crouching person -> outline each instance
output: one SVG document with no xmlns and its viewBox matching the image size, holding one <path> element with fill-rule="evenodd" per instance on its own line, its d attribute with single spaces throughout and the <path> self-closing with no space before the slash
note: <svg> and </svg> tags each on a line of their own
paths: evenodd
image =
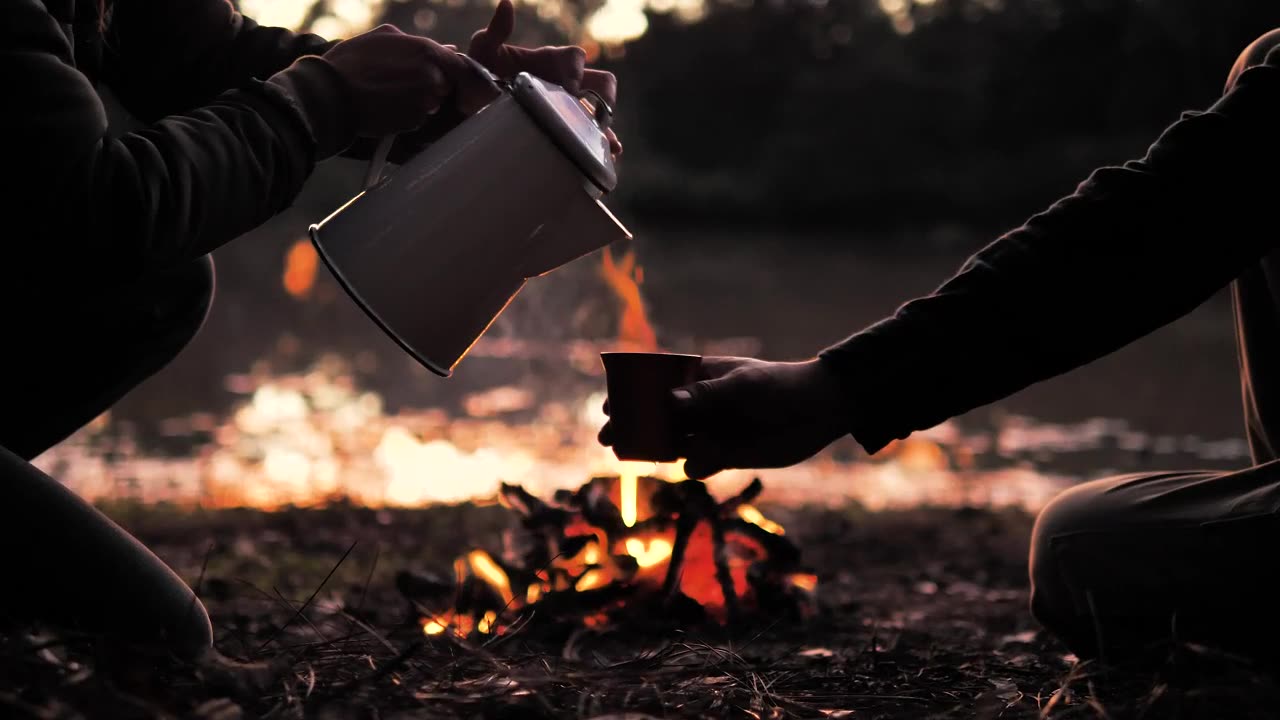
<svg viewBox="0 0 1280 720">
<path fill-rule="evenodd" d="M 360 145 L 355 140 L 403 133 L 425 143 L 492 99 L 492 88 L 454 50 L 386 26 L 342 42 L 260 26 L 238 14 L 227 0 L 145 3 L 128 0 L 8 0 L 0 11 L 0 72 L 6 100 L 0 133 L 8 142 L 0 192 L 0 214 L 12 230 L 0 261 L 0 296 L 6 341 L 0 357 L 0 543 L 5 575 L 0 585 L 0 620 L 41 621 L 194 657 L 209 649 L 213 635 L 205 609 L 184 582 L 127 532 L 28 462 L 85 424 L 171 360 L 198 332 L 213 296 L 215 278 L 208 253 L 287 208 L 319 161 Z M 515 19 L 510 0 L 501 0 L 488 27 L 474 35 L 468 53 L 503 78 L 524 70 L 571 89 L 591 89 L 614 101 L 613 76 L 584 68 L 584 51 L 570 47 L 527 49 L 506 45 Z M 151 125 L 135 133 L 111 133 L 97 89 L 107 85 L 132 114 Z"/>
</svg>

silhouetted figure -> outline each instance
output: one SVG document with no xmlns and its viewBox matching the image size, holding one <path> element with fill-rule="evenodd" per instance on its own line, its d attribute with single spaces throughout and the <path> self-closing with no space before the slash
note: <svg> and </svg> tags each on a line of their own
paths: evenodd
<svg viewBox="0 0 1280 720">
<path fill-rule="evenodd" d="M 0 256 L 0 309 L 6 341 L 0 354 L 0 619 L 35 619 L 140 643 L 158 643 L 182 656 L 195 656 L 211 645 L 211 626 L 204 608 L 182 580 L 124 530 L 28 462 L 85 424 L 171 360 L 198 333 L 214 293 L 214 276 L 209 252 L 270 218 L 292 202 L 317 161 L 366 146 L 356 140 L 403 133 L 400 155 L 422 145 L 491 99 L 491 88 L 454 50 L 385 26 L 340 43 L 259 25 L 235 12 L 227 0 L 112 1 L 86 0 L 6 0 L 0 10 L 0 134 L 5 146 L 0 212 L 7 230 Z M 585 53 L 577 48 L 518 48 L 504 44 L 515 22 L 511 4 L 503 0 L 489 27 L 474 35 L 468 52 L 503 78 L 525 70 L 572 89 L 587 85 L 613 101 L 613 76 L 584 68 Z M 96 88 L 106 84 L 132 114 L 151 125 L 135 133 L 113 134 Z"/>
<path fill-rule="evenodd" d="M 1095 360 L 1188 313 L 1228 284 L 1233 284 L 1248 435 L 1256 466 L 1233 473 L 1151 473 L 1090 482 L 1067 491 L 1044 509 L 1036 525 L 1030 557 L 1033 614 L 1080 656 L 1138 657 L 1177 638 L 1246 653 L 1277 655 L 1280 622 L 1271 591 L 1280 585 L 1280 565 L 1266 560 L 1280 530 L 1280 266 L 1274 253 L 1280 243 L 1276 222 L 1280 185 L 1273 163 L 1280 155 L 1280 53 L 1280 30 L 1251 44 L 1232 71 L 1225 95 L 1205 112 L 1187 113 L 1164 133 L 1143 159 L 1098 170 L 1071 195 L 980 251 L 934 293 L 905 304 L 897 313 L 802 363 L 778 363 L 742 358 L 709 358 L 700 381 L 673 394 L 687 436 L 686 473 L 701 478 L 727 468 L 779 467 L 802 461 L 848 433 L 873 454 L 893 441 Z"/>
</svg>

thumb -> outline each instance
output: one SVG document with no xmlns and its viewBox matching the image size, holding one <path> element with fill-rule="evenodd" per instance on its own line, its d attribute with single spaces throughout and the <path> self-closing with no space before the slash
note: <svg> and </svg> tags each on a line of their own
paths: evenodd
<svg viewBox="0 0 1280 720">
<path fill-rule="evenodd" d="M 731 394 L 731 382 L 729 378 L 722 377 L 708 380 L 704 380 L 673 390 L 671 394 L 677 428 L 684 433 L 696 433 L 710 425 L 716 425 L 722 422 Z"/>
<path fill-rule="evenodd" d="M 513 3 L 509 0 L 500 0 L 487 27 L 477 32 L 472 36 L 469 47 L 468 54 L 484 64 L 489 66 L 497 60 L 501 48 L 509 39 L 514 30 L 515 17 Z"/>
</svg>

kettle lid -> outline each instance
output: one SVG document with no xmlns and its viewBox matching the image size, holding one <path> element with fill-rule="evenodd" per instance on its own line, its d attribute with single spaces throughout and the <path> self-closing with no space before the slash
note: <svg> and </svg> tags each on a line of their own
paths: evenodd
<svg viewBox="0 0 1280 720">
<path fill-rule="evenodd" d="M 608 139 L 604 133 L 612 117 L 612 109 L 605 100 L 592 91 L 580 97 L 571 94 L 555 84 L 544 81 L 525 72 L 520 72 L 511 84 L 511 94 L 537 124 L 592 182 L 604 192 L 611 192 L 617 185 L 616 169 Z"/>
</svg>

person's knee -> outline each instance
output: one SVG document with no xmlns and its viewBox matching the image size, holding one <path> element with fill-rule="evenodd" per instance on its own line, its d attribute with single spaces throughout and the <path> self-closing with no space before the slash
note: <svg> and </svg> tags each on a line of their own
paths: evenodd
<svg viewBox="0 0 1280 720">
<path fill-rule="evenodd" d="M 213 260 L 206 256 L 192 262 L 154 274 L 132 289 L 132 299 L 129 305 L 132 319 L 118 338 L 120 345 L 132 349 L 126 373 L 130 388 L 169 364 L 191 343 L 203 327 L 212 306 L 216 284 Z"/>
<path fill-rule="evenodd" d="M 214 639 L 211 620 L 203 603 L 192 593 L 190 603 L 187 610 L 175 620 L 170 631 L 169 646 L 177 656 L 189 660 L 198 658 L 211 650 Z"/>
<path fill-rule="evenodd" d="M 1103 480 L 1082 484 L 1064 491 L 1047 504 L 1038 516 L 1032 533 L 1029 562 L 1029 571 L 1031 590 L 1031 612 L 1040 623 L 1073 645 L 1074 620 L 1080 614 L 1060 560 L 1055 550 L 1055 539 L 1071 534 L 1097 529 L 1106 524 L 1109 507 L 1104 495 L 1106 490 L 1114 485 L 1114 481 Z"/>
<path fill-rule="evenodd" d="M 1249 68 L 1264 63 L 1269 53 L 1280 44 L 1280 29 L 1276 29 L 1265 34 L 1249 45 L 1240 55 L 1230 71 L 1226 85 L 1227 92 L 1232 89 L 1242 73 Z"/>
<path fill-rule="evenodd" d="M 1058 495 L 1042 509 L 1035 522 L 1031 540 L 1029 570 L 1034 600 L 1038 591 L 1044 591 L 1057 584 L 1056 579 L 1058 572 L 1054 560 L 1053 539 L 1082 526 L 1090 513 L 1089 499 L 1092 495 L 1087 484 L 1071 488 Z"/>
<path fill-rule="evenodd" d="M 194 659 L 211 648 L 213 638 L 209 616 L 194 590 L 155 553 L 75 492 L 6 448 L 0 446 L 0 542 L 11 551 L 5 555 L 5 573 L 13 581 L 0 588 L 0 616 L 12 622 L 27 622 L 74 630 L 121 644 L 160 649 L 187 659 Z"/>
<path fill-rule="evenodd" d="M 1071 533 L 1094 529 L 1106 524 L 1105 516 L 1108 512 L 1108 504 L 1103 497 L 1106 490 L 1114 485 L 1114 481 L 1105 480 L 1078 484 L 1058 494 L 1042 509 L 1036 520 L 1032 533 L 1031 555 L 1033 578 L 1037 565 L 1049 562 L 1052 556 L 1051 544 L 1054 538 Z"/>
</svg>

